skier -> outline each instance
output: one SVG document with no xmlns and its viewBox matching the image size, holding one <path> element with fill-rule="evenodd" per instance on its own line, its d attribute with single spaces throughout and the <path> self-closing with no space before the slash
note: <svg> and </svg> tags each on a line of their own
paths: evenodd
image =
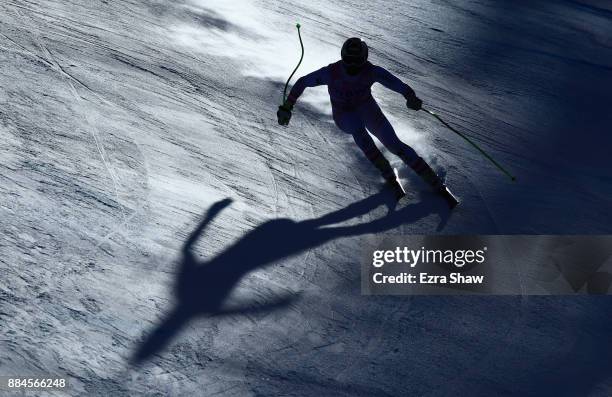
<svg viewBox="0 0 612 397">
<path fill-rule="evenodd" d="M 284 104 L 279 107 L 277 114 L 279 124 L 286 126 L 290 120 L 295 103 L 306 87 L 327 85 L 332 107 L 333 118 L 337 126 L 343 131 L 352 135 L 355 142 L 368 158 L 381 173 L 386 182 L 390 186 L 398 200 L 406 194 L 396 178 L 395 172 L 388 161 L 376 146 L 368 131 L 375 136 L 390 151 L 401 158 L 403 162 L 415 171 L 424 181 L 445 198 L 452 209 L 458 202 L 448 190 L 441 179 L 425 161 L 409 146 L 401 141 L 371 94 L 371 86 L 375 83 L 379 83 L 388 88 L 403 95 L 406 100 L 407 107 L 417 111 L 421 109 L 422 102 L 411 88 L 382 67 L 374 65 L 368 61 L 368 48 L 365 42 L 358 38 L 349 38 L 343 45 L 341 51 L 341 60 L 331 64 L 300 78 L 292 88 Z"/>
</svg>

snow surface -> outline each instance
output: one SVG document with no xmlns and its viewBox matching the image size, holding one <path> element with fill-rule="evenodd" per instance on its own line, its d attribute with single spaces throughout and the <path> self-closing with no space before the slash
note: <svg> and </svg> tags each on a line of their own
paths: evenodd
<svg viewBox="0 0 612 397">
<path fill-rule="evenodd" d="M 612 6 L 602 1 L 350 1 L 98 1 L 7 0 L 0 4 L 0 216 L 3 222 L 0 237 L 0 375 L 52 374 L 69 377 L 71 395 L 488 395 L 609 395 L 612 391 L 612 300 L 602 297 L 361 297 L 359 274 L 362 248 L 375 236 L 410 234 L 574 234 L 611 232 Z M 429 108 L 470 136 L 518 176 L 514 184 L 464 142 L 425 113 L 407 111 L 400 97 L 377 86 L 373 92 L 401 137 L 443 173 L 463 203 L 452 214 L 407 170 L 400 171 L 409 194 L 392 218 L 386 218 L 379 176 L 347 136 L 333 126 L 325 88 L 310 89 L 299 102 L 289 128 L 278 127 L 275 117 L 285 79 L 299 57 L 295 25 L 299 20 L 307 53 L 299 75 L 336 60 L 343 39 L 359 35 L 370 44 L 372 61 L 391 70 L 411 85 Z M 221 287 L 199 273 L 189 273 L 181 248 L 214 203 L 228 197 L 234 201 L 211 221 L 193 250 L 199 261 L 224 265 L 235 287 L 227 303 L 234 311 L 207 303 Z M 174 308 L 179 307 L 180 321 L 171 321 Z"/>
</svg>

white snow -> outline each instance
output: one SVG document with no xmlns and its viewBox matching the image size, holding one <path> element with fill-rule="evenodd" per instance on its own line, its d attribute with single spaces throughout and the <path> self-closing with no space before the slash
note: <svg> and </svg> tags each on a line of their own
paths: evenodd
<svg viewBox="0 0 612 397">
<path fill-rule="evenodd" d="M 610 89 L 612 81 L 612 8 L 599 2 L 561 0 L 545 2 L 348 1 L 104 1 L 10 0 L 0 4 L 0 217 L 3 226 L 0 235 L 0 375 L 52 374 L 69 378 L 73 395 L 215 395 L 495 395 L 547 390 L 602 396 L 610 393 L 610 302 L 585 298 L 467 297 L 374 298 L 359 296 L 360 252 L 373 236 L 345 234 L 305 246 L 243 276 L 231 300 L 261 304 L 289 294 L 300 296 L 279 310 L 193 319 L 164 348 L 139 367 L 129 367 L 128 360 L 176 303 L 173 289 L 181 260 L 181 247 L 213 203 L 228 197 L 235 201 L 212 221 L 195 247 L 202 262 L 212 258 L 266 221 L 285 217 L 298 222 L 340 210 L 379 191 L 381 178 L 347 136 L 333 126 L 324 86 L 305 93 L 287 129 L 277 125 L 275 115 L 286 79 L 300 56 L 295 24 L 301 22 L 306 55 L 296 77 L 335 61 L 344 38 L 360 36 L 370 44 L 372 61 L 391 70 L 414 88 L 426 105 L 469 136 L 518 176 L 514 184 L 463 141 L 426 114 L 407 110 L 401 97 L 378 86 L 373 92 L 401 137 L 441 171 L 463 203 L 452 214 L 407 170 L 400 172 L 410 196 L 397 209 L 408 221 L 379 234 L 573 234 L 608 233 L 612 219 L 610 163 Z M 273 235 L 260 246 L 263 251 L 303 235 Z M 370 223 L 386 213 L 380 208 L 342 224 Z M 394 166 L 401 167 L 399 160 L 388 154 Z M 242 251 L 241 262 L 252 258 Z"/>
</svg>

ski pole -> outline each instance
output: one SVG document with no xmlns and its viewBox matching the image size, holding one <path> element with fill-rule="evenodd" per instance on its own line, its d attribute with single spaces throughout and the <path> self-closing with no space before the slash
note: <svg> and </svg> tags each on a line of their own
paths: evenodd
<svg viewBox="0 0 612 397">
<path fill-rule="evenodd" d="M 439 116 L 435 113 L 425 108 L 420 108 L 423 110 L 433 116 L 437 119 L 445 126 L 452 131 L 461 137 L 469 143 L 474 147 L 484 156 L 489 160 L 500 170 L 509 177 L 510 177 L 512 181 L 516 181 L 516 177 L 511 174 L 495 160 L 475 143 L 466 136 L 451 126 L 447 123 Z"/>
<path fill-rule="evenodd" d="M 300 31 L 301 25 L 297 22 L 296 27 L 298 31 L 298 35 L 301 47 L 301 56 L 299 61 L 297 65 L 289 77 L 285 85 L 283 95 L 283 101 L 282 103 L 284 104 L 286 100 L 286 93 L 288 85 L 291 79 L 299 67 L 303 59 L 304 55 L 304 48 L 303 43 Z"/>
</svg>

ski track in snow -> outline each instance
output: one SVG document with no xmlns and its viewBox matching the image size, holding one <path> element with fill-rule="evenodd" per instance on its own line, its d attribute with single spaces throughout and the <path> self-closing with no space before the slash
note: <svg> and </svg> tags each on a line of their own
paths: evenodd
<svg viewBox="0 0 612 397">
<path fill-rule="evenodd" d="M 5 325 L 0 332 L 0 374 L 50 373 L 70 378 L 70 395 L 234 395 L 336 395 L 340 396 L 556 394 L 604 395 L 612 392 L 610 302 L 593 298 L 525 297 L 365 297 L 360 295 L 361 252 L 372 240 L 386 235 L 433 234 L 593 233 L 610 231 L 612 180 L 604 153 L 611 139 L 600 131 L 611 122 L 604 104 L 609 104 L 612 11 L 589 0 L 531 3 L 419 1 L 336 2 L 208 1 L 145 2 L 11 1 L 0 5 L 5 14 L 0 30 L 0 139 L 0 215 L 4 220 L 0 237 L 0 314 Z M 212 204 L 227 197 L 235 200 L 207 228 L 194 251 L 201 261 L 211 258 L 266 221 L 283 218 L 297 222 L 320 217 L 374 194 L 383 183 L 349 138 L 330 123 L 324 89 L 306 91 L 287 129 L 276 125 L 275 114 L 284 81 L 297 60 L 295 21 L 301 22 L 307 53 L 298 76 L 336 59 L 339 44 L 348 36 L 363 36 L 370 45 L 372 59 L 411 84 L 430 108 L 473 139 L 519 177 L 513 185 L 467 144 L 422 112 L 407 112 L 398 95 L 376 88 L 375 95 L 401 137 L 447 175 L 449 184 L 462 203 L 448 218 L 435 212 L 376 236 L 345 236 L 310 247 L 243 276 L 230 299 L 259 305 L 293 293 L 298 297 L 280 310 L 195 319 L 140 368 L 129 366 L 128 359 L 174 304 L 172 290 L 179 267 L 181 246 Z M 397 207 L 439 202 L 408 169 L 399 170 L 409 194 Z M 386 213 L 383 207 L 344 222 L 343 226 L 373 221 Z M 519 262 L 514 273 L 522 288 L 527 280 Z"/>
<path fill-rule="evenodd" d="M 69 78 L 68 83 L 75 100 L 83 103 L 83 98 L 78 93 L 71 81 L 72 77 L 67 74 L 53 56 L 37 33 L 36 27 L 25 19 L 15 7 L 14 11 L 24 23 L 31 27 L 33 34 L 40 49 L 45 56 L 44 58 L 56 68 L 57 72 Z M 121 205 L 121 201 L 119 196 L 117 179 L 112 169 L 107 160 L 103 149 L 100 144 L 100 134 L 95 123 L 91 122 L 89 116 L 86 112 L 84 116 L 90 126 L 90 130 L 101 159 L 108 173 L 113 185 L 114 194 L 118 204 Z M 125 222 L 125 215 L 121 209 L 124 220 Z"/>
</svg>

